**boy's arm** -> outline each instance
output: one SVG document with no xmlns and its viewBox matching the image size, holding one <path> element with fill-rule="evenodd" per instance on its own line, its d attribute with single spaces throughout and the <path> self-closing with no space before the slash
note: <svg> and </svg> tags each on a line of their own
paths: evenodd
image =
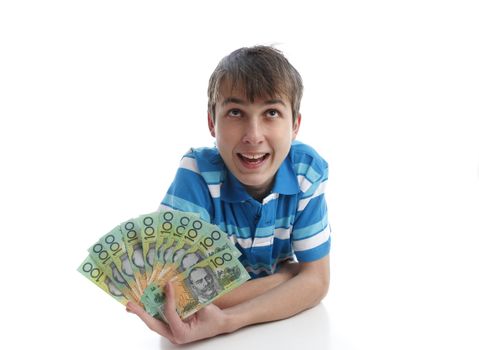
<svg viewBox="0 0 479 350">
<path fill-rule="evenodd" d="M 225 295 L 214 301 L 214 304 L 223 309 L 229 308 L 245 301 L 250 300 L 276 287 L 294 277 L 300 271 L 300 264 L 291 262 L 282 263 L 279 271 L 271 275 L 265 277 L 253 279 L 246 282 L 239 287 L 233 290 Z"/>
<path fill-rule="evenodd" d="M 272 321 L 287 318 L 316 305 L 326 296 L 329 286 L 329 255 L 319 260 L 307 263 L 299 263 L 299 271 L 294 277 L 272 289 L 252 299 L 243 302 L 239 304 L 223 310 L 226 313 L 228 321 L 228 328 L 225 332 L 231 332 L 248 325 Z"/>
<path fill-rule="evenodd" d="M 182 321 L 176 311 L 174 289 L 167 283 L 166 296 L 165 315 L 168 321 L 168 325 L 152 317 L 138 305 L 130 302 L 127 306 L 127 310 L 134 313 L 142 319 L 150 329 L 166 337 L 175 344 L 182 344 L 214 336 L 219 334 L 232 332 L 238 329 L 249 325 L 287 318 L 316 305 L 323 299 L 329 289 L 329 255 L 319 260 L 312 262 L 299 264 L 299 271 L 296 275 L 285 282 L 252 299 L 222 310 L 213 304 L 202 309 L 186 321 Z"/>
</svg>

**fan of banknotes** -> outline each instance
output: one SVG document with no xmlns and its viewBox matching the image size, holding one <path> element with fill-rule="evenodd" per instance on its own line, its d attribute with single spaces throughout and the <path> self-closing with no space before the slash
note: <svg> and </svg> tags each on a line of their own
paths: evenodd
<svg viewBox="0 0 479 350">
<path fill-rule="evenodd" d="M 79 267 L 78 271 L 118 301 L 125 305 L 130 300 L 142 305 L 149 314 L 165 321 L 164 312 L 165 297 L 164 288 L 167 282 L 171 281 L 175 291 L 177 311 L 181 318 L 186 318 L 221 296 L 236 288 L 249 279 L 249 275 L 237 258 L 241 254 L 225 233 L 216 226 L 201 220 L 197 214 L 168 210 L 143 215 L 122 223 L 103 236 L 88 249 L 89 254 Z"/>
</svg>

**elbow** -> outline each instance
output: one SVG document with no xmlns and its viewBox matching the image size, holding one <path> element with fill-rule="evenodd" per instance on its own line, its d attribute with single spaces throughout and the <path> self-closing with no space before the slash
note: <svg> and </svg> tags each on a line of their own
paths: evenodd
<svg viewBox="0 0 479 350">
<path fill-rule="evenodd" d="M 325 271 L 321 271 L 321 273 L 317 273 L 313 274 L 310 282 L 312 287 L 311 308 L 319 304 L 326 297 L 329 290 L 330 283 L 330 279 L 329 268 Z"/>
<path fill-rule="evenodd" d="M 326 296 L 328 292 L 329 288 L 329 279 L 327 280 L 319 280 L 314 283 L 313 291 L 312 296 L 311 307 L 317 306 Z"/>
<path fill-rule="evenodd" d="M 328 256 L 316 261 L 308 263 L 303 263 L 301 271 L 298 276 L 304 276 L 305 280 L 303 285 L 308 285 L 309 296 L 308 301 L 309 307 L 313 307 L 319 304 L 326 296 L 328 292 L 330 283 L 330 279 L 329 256 Z"/>
</svg>

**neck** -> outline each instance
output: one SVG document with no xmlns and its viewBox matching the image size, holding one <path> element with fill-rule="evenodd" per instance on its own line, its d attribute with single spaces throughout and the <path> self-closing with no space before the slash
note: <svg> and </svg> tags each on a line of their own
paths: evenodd
<svg viewBox="0 0 479 350">
<path fill-rule="evenodd" d="M 245 186 L 245 188 L 248 194 L 256 200 L 261 203 L 265 197 L 271 193 L 272 185 L 271 183 L 268 187 L 259 189 L 253 187 Z"/>
</svg>

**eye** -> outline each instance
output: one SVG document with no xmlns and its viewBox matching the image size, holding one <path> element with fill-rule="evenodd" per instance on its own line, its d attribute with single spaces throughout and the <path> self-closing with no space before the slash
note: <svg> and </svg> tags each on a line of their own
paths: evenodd
<svg viewBox="0 0 479 350">
<path fill-rule="evenodd" d="M 236 118 L 241 116 L 241 111 L 238 109 L 232 109 L 228 111 L 228 116 Z"/>
<path fill-rule="evenodd" d="M 280 115 L 278 110 L 274 109 L 271 109 L 266 112 L 267 117 L 272 118 L 276 118 L 280 116 L 278 115 Z"/>
</svg>

